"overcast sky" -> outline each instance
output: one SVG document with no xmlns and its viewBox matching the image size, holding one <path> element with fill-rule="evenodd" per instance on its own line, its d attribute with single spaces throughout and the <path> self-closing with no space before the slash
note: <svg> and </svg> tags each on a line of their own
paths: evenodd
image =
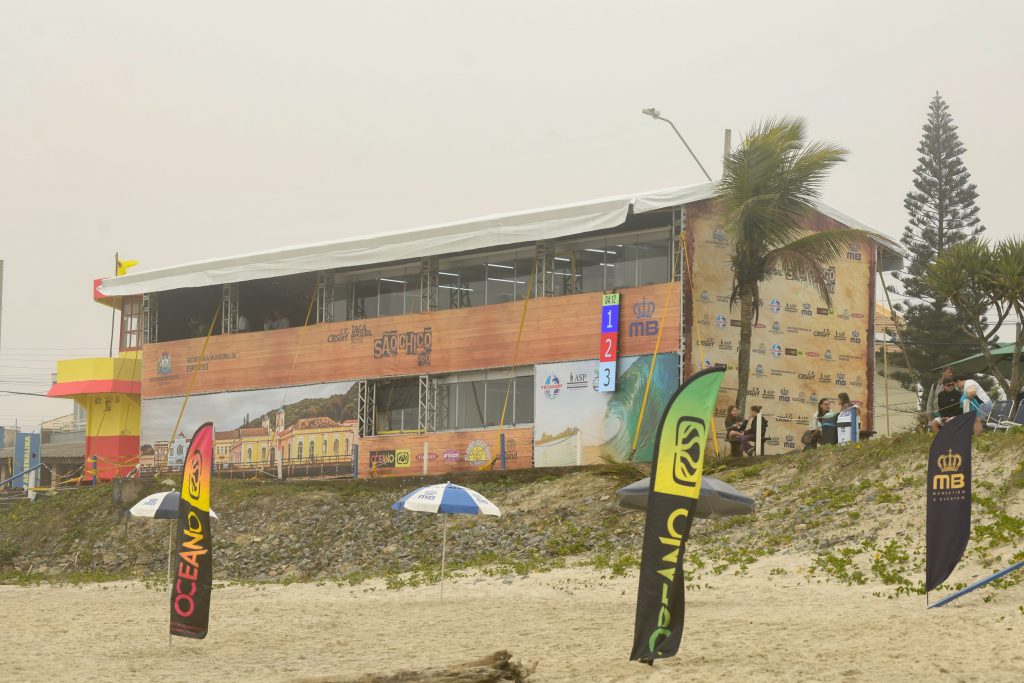
<svg viewBox="0 0 1024 683">
<path fill-rule="evenodd" d="M 110 311 L 91 301 L 91 279 L 111 272 L 114 253 L 142 262 L 137 271 L 213 257 L 702 181 L 703 177 L 669 127 L 639 114 L 653 105 L 674 121 L 715 178 L 719 173 L 724 128 L 743 130 L 767 115 L 793 114 L 807 118 L 812 136 L 840 143 L 852 150 L 850 161 L 832 174 L 825 201 L 894 237 L 906 224 L 902 200 L 909 187 L 929 101 L 937 89 L 947 100 L 968 150 L 965 160 L 980 191 L 981 216 L 994 239 L 1020 230 L 1014 210 L 1021 190 L 1022 10 L 1018 3 L 906 2 L 516 2 L 108 2 L 0 0 L 0 254 L 5 263 L 0 360 L 0 388 L 45 392 L 56 358 L 106 354 L 110 332 Z M 0 424 L 31 424 L 72 411 L 68 400 L 0 397 Z"/>
</svg>

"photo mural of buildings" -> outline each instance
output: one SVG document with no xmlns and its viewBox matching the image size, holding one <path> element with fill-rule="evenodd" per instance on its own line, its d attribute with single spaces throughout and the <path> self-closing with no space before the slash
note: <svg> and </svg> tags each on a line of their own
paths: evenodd
<svg viewBox="0 0 1024 683">
<path fill-rule="evenodd" d="M 833 306 L 827 306 L 811 285 L 790 273 L 780 271 L 760 286 L 761 308 L 753 330 L 750 376 L 746 406 L 759 405 L 770 422 L 765 453 L 785 452 L 800 447 L 800 435 L 810 426 L 819 398 L 835 399 L 838 393 L 847 392 L 854 403 L 867 408 L 873 369 L 871 308 L 874 297 L 871 272 L 874 249 L 853 245 L 828 271 Z M 717 438 L 724 439 L 722 419 L 729 405 L 735 403 L 737 382 L 736 366 L 740 332 L 739 305 L 729 307 L 732 278 L 729 243 L 720 219 L 704 203 L 688 206 L 687 221 L 692 246 L 703 256 L 693 261 L 693 289 L 689 313 L 693 342 L 687 345 L 688 366 L 694 370 L 720 363 L 728 367 L 716 410 Z M 844 227 L 827 217 L 816 213 L 811 227 L 819 229 Z M 870 430 L 872 416 L 864 410 L 862 423 Z"/>
<path fill-rule="evenodd" d="M 598 464 L 608 457 L 621 462 L 628 461 L 651 462 L 654 438 L 662 411 L 678 385 L 679 373 L 678 354 L 658 354 L 635 454 L 632 450 L 653 355 L 619 358 L 615 392 L 597 392 L 598 360 L 542 364 L 536 367 L 534 464 L 538 467 Z"/>
<path fill-rule="evenodd" d="M 334 383 L 193 395 L 189 401 L 176 434 L 174 429 L 184 399 L 180 396 L 143 400 L 141 466 L 182 467 L 188 439 L 196 427 L 207 420 L 212 420 L 216 431 L 214 461 L 216 466 L 273 467 L 279 462 L 298 464 L 335 460 L 351 456 L 358 441 L 356 423 L 356 393 L 352 382 Z"/>
</svg>

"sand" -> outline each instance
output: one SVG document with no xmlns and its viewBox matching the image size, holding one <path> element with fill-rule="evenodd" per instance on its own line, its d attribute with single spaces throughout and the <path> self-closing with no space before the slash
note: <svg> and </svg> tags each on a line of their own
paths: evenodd
<svg viewBox="0 0 1024 683">
<path fill-rule="evenodd" d="M 872 595 L 882 585 L 850 586 L 804 579 L 794 570 L 810 564 L 810 557 L 774 557 L 753 566 L 747 576 L 714 576 L 714 588 L 688 592 L 684 641 L 679 655 L 649 666 L 628 662 L 635 606 L 636 575 L 613 579 L 591 569 L 576 568 L 507 579 L 474 575 L 447 582 L 443 604 L 436 585 L 388 591 L 379 581 L 356 586 L 310 585 L 228 586 L 214 590 L 209 638 L 201 642 L 177 638 L 168 651 L 166 594 L 140 584 L 95 584 L 80 586 L 0 586 L 0 615 L 6 648 L 1 677 L 11 681 L 292 681 L 329 676 L 333 678 L 459 664 L 505 648 L 522 662 L 537 662 L 531 681 L 597 681 L 762 680 L 817 681 L 953 680 L 1024 681 L 1024 584 L 1005 590 L 982 590 L 950 607 L 926 611 L 922 595 L 889 599 Z M 789 566 L 786 575 L 771 575 L 772 567 Z"/>
</svg>

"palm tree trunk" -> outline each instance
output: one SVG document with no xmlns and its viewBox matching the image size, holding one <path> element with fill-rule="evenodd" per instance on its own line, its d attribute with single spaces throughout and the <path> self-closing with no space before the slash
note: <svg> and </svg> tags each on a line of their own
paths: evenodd
<svg viewBox="0 0 1024 683">
<path fill-rule="evenodd" d="M 752 292 L 744 290 L 740 292 L 740 309 L 741 313 L 740 338 L 738 349 L 737 373 L 738 377 L 736 403 L 741 415 L 746 415 L 745 401 L 746 402 L 749 377 L 754 306 L 754 297 Z"/>
</svg>

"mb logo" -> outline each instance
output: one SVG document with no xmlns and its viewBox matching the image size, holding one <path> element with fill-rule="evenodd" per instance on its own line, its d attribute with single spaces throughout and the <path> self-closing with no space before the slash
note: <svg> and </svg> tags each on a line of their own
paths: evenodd
<svg viewBox="0 0 1024 683">
<path fill-rule="evenodd" d="M 628 337 L 641 336 L 656 336 L 659 331 L 659 322 L 653 318 L 656 308 L 654 302 L 648 300 L 644 297 L 641 302 L 634 304 L 633 309 L 636 320 L 630 323 L 628 329 Z"/>
<path fill-rule="evenodd" d="M 965 476 L 962 472 L 958 472 L 962 463 L 962 457 L 958 454 L 954 454 L 951 449 L 947 454 L 939 456 L 937 460 L 938 466 L 942 473 L 936 474 L 933 478 L 933 489 L 937 491 L 941 490 L 960 489 L 965 488 Z"/>
</svg>

